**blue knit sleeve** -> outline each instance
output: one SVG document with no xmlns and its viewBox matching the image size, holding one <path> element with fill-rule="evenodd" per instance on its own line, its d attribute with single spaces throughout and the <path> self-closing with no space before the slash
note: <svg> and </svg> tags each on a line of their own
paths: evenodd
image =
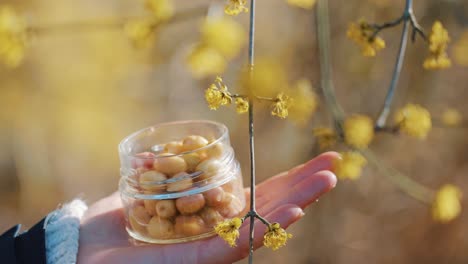
<svg viewBox="0 0 468 264">
<path fill-rule="evenodd" d="M 80 200 L 74 200 L 50 214 L 47 220 L 45 232 L 45 244 L 47 264 L 72 264 L 76 263 L 79 243 L 79 235 L 80 221 L 87 208 L 86 204 Z"/>
</svg>

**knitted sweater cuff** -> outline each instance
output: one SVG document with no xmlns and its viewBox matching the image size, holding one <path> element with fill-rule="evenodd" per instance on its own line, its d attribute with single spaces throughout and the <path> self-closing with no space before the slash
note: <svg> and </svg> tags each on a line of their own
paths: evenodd
<svg viewBox="0 0 468 264">
<path fill-rule="evenodd" d="M 87 205 L 81 200 L 77 199 L 63 206 L 50 214 L 46 220 L 45 239 L 47 264 L 70 263 L 76 263 L 79 243 L 79 235 L 80 221 L 84 213 L 87 209 Z"/>
</svg>

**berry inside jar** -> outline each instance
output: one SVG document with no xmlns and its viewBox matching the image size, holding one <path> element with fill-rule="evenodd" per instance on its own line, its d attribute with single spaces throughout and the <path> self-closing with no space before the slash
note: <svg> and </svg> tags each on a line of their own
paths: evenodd
<svg viewBox="0 0 468 264">
<path fill-rule="evenodd" d="M 198 130 L 199 134 L 189 134 L 174 140 L 174 134 L 168 138 L 172 139 L 165 143 L 147 144 L 148 140 L 137 134 L 132 135 L 121 143 L 120 148 L 122 165 L 121 170 L 120 191 L 127 219 L 127 232 L 134 238 L 140 241 L 164 244 L 190 241 L 214 235 L 214 226 L 221 221 L 235 217 L 240 216 L 245 207 L 245 200 L 241 173 L 227 134 L 227 129 L 222 125 L 206 121 L 210 125 L 221 126 L 221 131 L 206 129 Z M 190 126 L 190 123 L 172 123 L 172 126 Z M 194 129 L 187 129 L 183 130 L 188 133 Z"/>
</svg>

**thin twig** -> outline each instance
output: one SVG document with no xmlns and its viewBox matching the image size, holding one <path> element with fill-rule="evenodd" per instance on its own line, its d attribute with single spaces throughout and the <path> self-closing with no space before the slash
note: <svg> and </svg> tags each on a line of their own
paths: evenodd
<svg viewBox="0 0 468 264">
<path fill-rule="evenodd" d="M 392 77 L 389 89 L 388 89 L 383 108 L 382 109 L 378 118 L 377 118 L 375 127 L 378 130 L 384 127 L 386 123 L 390 110 L 396 88 L 398 83 L 402 68 L 404 60 L 407 45 L 408 37 L 408 31 L 409 21 L 405 19 L 403 27 L 400 44 L 399 50 Z"/>
<path fill-rule="evenodd" d="M 328 14 L 328 0 L 319 0 L 317 8 L 317 33 L 319 52 L 319 56 L 321 79 L 321 88 L 328 108 L 332 114 L 336 130 L 337 130 L 339 135 L 343 134 L 342 126 L 344 115 L 343 111 L 337 101 L 334 90 L 334 86 L 332 78 L 332 71 L 330 61 L 330 53 L 329 49 L 330 45 L 330 30 Z"/>
<path fill-rule="evenodd" d="M 249 264 L 253 264 L 254 238 L 254 228 L 256 211 L 255 196 L 256 185 L 255 164 L 254 139 L 254 117 L 253 113 L 254 109 L 254 103 L 251 97 L 249 100 L 249 127 L 250 167 L 251 180 L 250 193 L 250 213 L 249 246 Z M 250 5 L 250 16 L 248 56 L 249 76 L 252 80 L 253 75 L 254 65 L 255 32 L 255 0 L 251 0 Z"/>
<path fill-rule="evenodd" d="M 274 98 L 259 96 L 255 96 L 256 99 L 266 101 L 271 101 L 273 102 L 278 101 Z"/>
<path fill-rule="evenodd" d="M 255 217 L 261 221 L 261 222 L 267 226 L 271 226 L 270 225 L 269 221 L 268 221 L 264 218 L 258 214 L 256 214 Z"/>
<path fill-rule="evenodd" d="M 426 204 L 431 204 L 433 200 L 434 195 L 434 191 L 428 188 L 406 176 L 391 167 L 384 164 L 378 159 L 372 151 L 367 149 L 358 151 L 373 165 L 385 176 L 394 184 L 406 193 L 417 200 Z"/>
<path fill-rule="evenodd" d="M 404 20 L 404 17 L 402 16 L 397 19 L 393 21 L 384 23 L 385 24 L 371 24 L 369 25 L 374 31 L 371 37 L 370 38 L 372 39 L 376 37 L 380 31 L 381 31 L 388 28 L 397 26 L 398 25 Z"/>
<path fill-rule="evenodd" d="M 250 185 L 251 183 L 250 192 L 250 209 L 249 213 L 250 215 L 250 219 L 249 250 L 249 263 L 253 263 L 253 256 L 254 226 L 254 222 L 256 213 L 255 194 L 256 189 L 255 186 L 256 179 L 255 174 L 255 167 L 254 144 L 254 124 L 253 113 L 254 105 L 253 100 L 249 100 L 249 136 L 250 142 L 249 140 L 250 152 L 250 170 L 251 178 Z"/>
<path fill-rule="evenodd" d="M 385 127 L 390 111 L 396 88 L 400 77 L 405 55 L 408 39 L 408 29 L 410 24 L 412 27 L 412 37 L 413 43 L 415 39 L 417 34 L 420 34 L 423 39 L 428 40 L 424 33 L 421 27 L 418 23 L 413 12 L 413 0 L 406 0 L 406 3 L 403 16 L 399 19 L 403 21 L 403 26 L 400 44 L 398 54 L 389 88 L 381 111 L 376 121 L 375 126 L 376 130 L 379 130 Z"/>
</svg>

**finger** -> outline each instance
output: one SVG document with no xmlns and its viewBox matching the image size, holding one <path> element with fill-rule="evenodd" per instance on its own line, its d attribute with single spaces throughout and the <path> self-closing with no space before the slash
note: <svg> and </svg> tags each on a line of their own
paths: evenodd
<svg viewBox="0 0 468 264">
<path fill-rule="evenodd" d="M 312 203 L 316 200 L 323 194 L 335 187 L 337 180 L 335 175 L 329 171 L 321 171 L 303 179 L 291 187 L 279 189 L 274 191 L 271 200 L 264 200 L 257 203 L 259 213 L 264 214 L 280 206 L 287 204 L 294 204 L 302 208 L 304 208 Z"/>
<path fill-rule="evenodd" d="M 270 200 L 272 196 L 278 193 L 277 190 L 287 189 L 293 186 L 305 178 L 317 172 L 325 170 L 331 170 L 333 165 L 333 160 L 340 158 L 339 154 L 335 152 L 327 152 L 322 154 L 302 165 L 298 166 L 287 172 L 282 173 L 270 178 L 257 186 L 257 199 L 263 199 Z M 272 192 L 273 189 L 276 192 Z"/>
<path fill-rule="evenodd" d="M 247 219 L 240 230 L 240 236 L 237 247 L 232 248 L 219 238 L 208 240 L 206 245 L 202 245 L 198 263 L 218 264 L 221 263 L 232 263 L 248 256 L 249 252 L 249 233 L 250 223 Z M 286 204 L 277 208 L 266 216 L 272 222 L 278 222 L 284 228 L 299 220 L 304 214 L 301 208 L 292 204 Z M 263 241 L 263 237 L 266 227 L 258 220 L 255 221 L 254 240 L 254 248 L 256 249 L 262 245 Z"/>
</svg>

